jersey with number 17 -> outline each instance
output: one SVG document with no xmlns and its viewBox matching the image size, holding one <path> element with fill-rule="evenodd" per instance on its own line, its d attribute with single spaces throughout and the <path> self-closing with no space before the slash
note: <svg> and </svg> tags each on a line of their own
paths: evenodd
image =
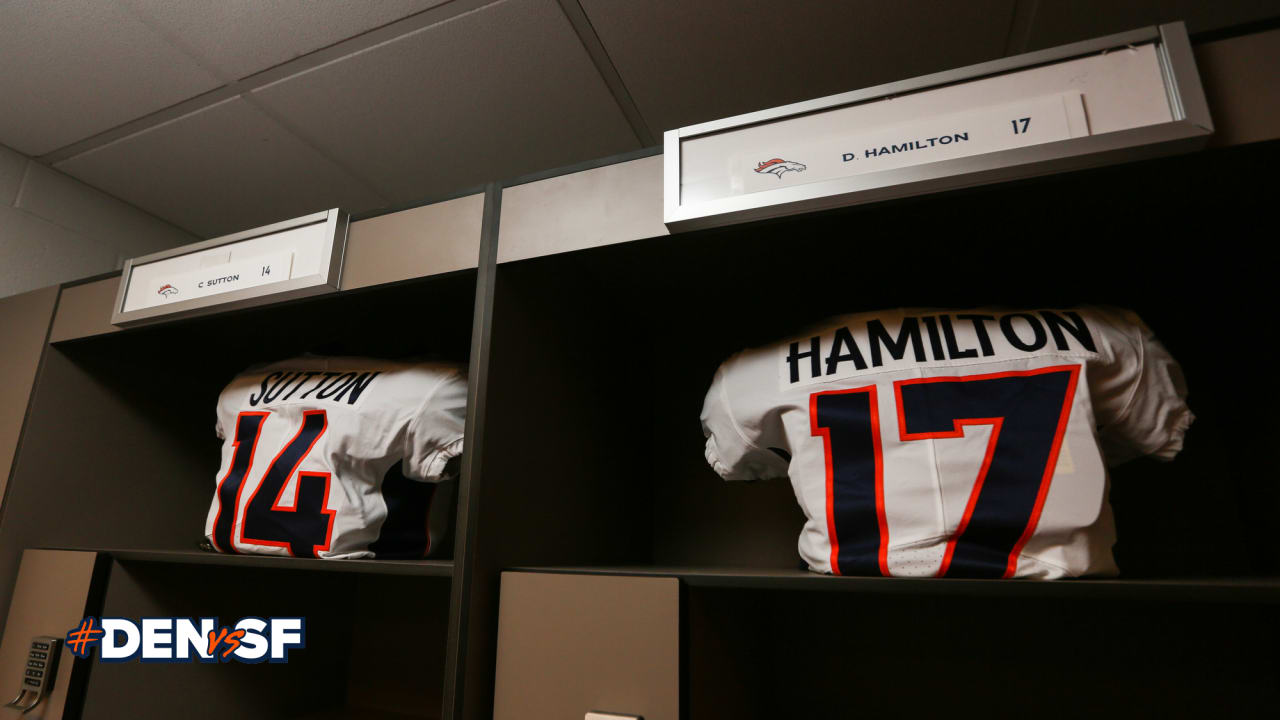
<svg viewBox="0 0 1280 720">
<path fill-rule="evenodd" d="M 807 518 L 799 543 L 800 554 L 814 571 L 851 575 L 1057 578 L 1117 572 L 1110 552 L 1116 536 L 1108 496 L 1108 466 L 1145 454 L 1167 460 L 1178 452 L 1192 419 L 1179 366 L 1136 315 L 1119 309 L 1084 308 L 1073 310 L 890 311 L 840 317 L 789 341 L 739 353 L 720 365 L 701 412 L 708 462 L 726 481 L 789 477 Z"/>
</svg>

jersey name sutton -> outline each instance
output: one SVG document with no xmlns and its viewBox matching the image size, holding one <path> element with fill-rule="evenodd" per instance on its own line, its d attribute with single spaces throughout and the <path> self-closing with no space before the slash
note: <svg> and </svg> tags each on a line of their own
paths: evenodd
<svg viewBox="0 0 1280 720">
<path fill-rule="evenodd" d="M 1192 420 L 1179 367 L 1135 314 L 1120 310 L 1085 308 L 1074 310 L 887 311 L 841 317 L 790 341 L 738 353 L 720 365 L 701 411 L 708 463 L 727 481 L 789 477 L 807 520 L 798 544 L 801 555 L 813 571 L 851 575 L 1057 578 L 1117 572 L 1110 552 L 1116 536 L 1109 503 L 1107 467 L 1144 454 L 1171 460 Z"/>
<path fill-rule="evenodd" d="M 450 509 L 448 462 L 462 453 L 467 383 L 462 369 L 445 363 L 403 363 L 362 358 L 304 357 L 251 369 L 236 377 L 220 394 L 217 409 L 217 434 L 224 439 L 221 463 L 204 535 L 217 551 L 320 558 L 364 558 L 392 555 L 386 538 L 379 538 L 384 526 L 394 526 L 398 537 L 404 537 L 404 525 L 388 520 L 388 506 L 422 509 L 423 504 L 384 497 L 384 480 L 397 464 L 391 476 L 438 484 L 429 501 L 430 516 L 414 522 L 423 527 L 421 555 L 440 545 Z"/>
</svg>

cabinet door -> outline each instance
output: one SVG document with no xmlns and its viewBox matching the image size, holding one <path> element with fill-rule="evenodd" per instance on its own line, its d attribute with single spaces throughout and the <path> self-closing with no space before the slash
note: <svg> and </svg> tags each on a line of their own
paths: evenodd
<svg viewBox="0 0 1280 720">
<path fill-rule="evenodd" d="M 679 584 L 676 578 L 658 578 L 507 572 L 502 576 L 494 715 L 497 720 L 580 719 L 592 710 L 642 716 L 647 720 L 676 720 L 679 715 Z"/>
<path fill-rule="evenodd" d="M 96 569 L 99 557 L 98 553 L 29 549 L 24 552 L 0 646 L 0 693 L 4 693 L 3 703 L 18 695 L 32 638 L 36 636 L 62 637 L 89 613 L 98 611 L 90 607 L 93 598 L 100 590 L 95 584 Z M 64 643 L 57 667 L 55 680 L 49 694 L 25 716 L 23 720 L 52 720 L 63 717 L 66 708 L 69 716 L 78 716 L 78 707 L 67 708 L 69 691 L 84 678 L 74 677 L 75 659 Z"/>
</svg>

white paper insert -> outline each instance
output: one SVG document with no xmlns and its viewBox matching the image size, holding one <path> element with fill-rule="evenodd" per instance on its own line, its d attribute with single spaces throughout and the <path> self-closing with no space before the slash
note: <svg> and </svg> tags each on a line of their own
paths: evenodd
<svg viewBox="0 0 1280 720">
<path fill-rule="evenodd" d="M 753 193 L 801 184 L 988 153 L 1088 135 L 1088 128 L 1080 92 L 1051 95 L 968 111 L 949 113 L 914 121 L 875 128 L 833 128 L 825 137 L 798 141 L 734 154 L 731 184 L 736 193 Z"/>
<path fill-rule="evenodd" d="M 262 257 L 210 266 L 169 277 L 161 275 L 152 280 L 149 296 L 152 305 L 217 295 L 235 290 L 289 280 L 291 275 L 293 252 L 282 252 Z"/>
</svg>

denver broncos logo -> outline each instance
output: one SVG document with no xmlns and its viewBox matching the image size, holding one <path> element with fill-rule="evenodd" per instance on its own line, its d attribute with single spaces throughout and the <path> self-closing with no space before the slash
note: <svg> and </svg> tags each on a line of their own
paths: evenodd
<svg viewBox="0 0 1280 720">
<path fill-rule="evenodd" d="M 801 172 L 806 170 L 807 166 L 797 162 L 784 160 L 780 158 L 774 158 L 769 160 L 762 162 L 755 168 L 754 172 L 762 174 L 772 174 L 780 179 L 783 173 L 790 171 Z"/>
<path fill-rule="evenodd" d="M 158 293 L 167 298 L 177 294 L 179 291 L 175 287 L 170 284 L 164 284 L 158 291 Z"/>
</svg>

